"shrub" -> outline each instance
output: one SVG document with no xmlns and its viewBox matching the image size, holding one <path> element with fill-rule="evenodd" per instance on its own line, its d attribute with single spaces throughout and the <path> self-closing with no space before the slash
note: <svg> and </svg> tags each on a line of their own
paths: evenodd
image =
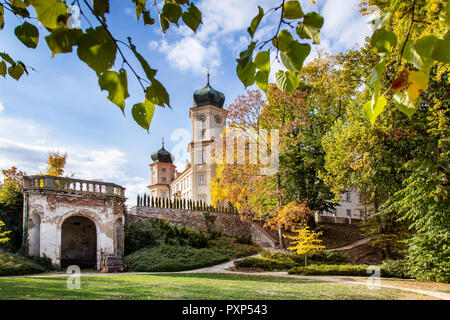
<svg viewBox="0 0 450 320">
<path fill-rule="evenodd" d="M 250 244 L 248 245 L 252 244 L 252 238 L 250 234 L 248 235 L 238 236 L 234 237 L 236 238 L 236 242 L 242 244 Z"/>
<path fill-rule="evenodd" d="M 235 267 L 240 268 L 244 268 L 261 269 L 269 271 L 276 270 L 280 270 L 289 269 L 295 266 L 293 261 L 281 261 L 270 259 L 259 257 L 250 257 L 240 260 L 234 262 Z"/>
<path fill-rule="evenodd" d="M 208 248 L 212 249 L 215 251 L 234 259 L 234 258 L 238 258 L 258 253 L 258 247 L 254 245 L 242 244 L 236 242 L 234 238 L 223 236 L 213 240 L 210 240 L 208 244 Z"/>
<path fill-rule="evenodd" d="M 203 248 L 208 246 L 208 235 L 200 230 L 196 229 L 187 228 L 183 226 L 173 226 L 162 220 L 154 219 L 149 221 L 145 221 L 127 224 L 125 228 L 125 245 L 126 253 L 128 254 L 147 247 L 157 246 L 161 244 L 182 245 L 188 245 L 197 248 Z"/>
<path fill-rule="evenodd" d="M 45 272 L 49 269 L 39 263 L 43 258 L 38 259 L 35 261 L 32 259 L 23 256 L 19 254 L 15 254 L 0 250 L 0 276 L 19 275 L 39 273 Z"/>
<path fill-rule="evenodd" d="M 313 275 L 326 275 L 349 276 L 368 276 L 371 274 L 367 272 L 368 265 L 310 265 L 305 267 L 295 267 L 289 270 L 288 274 Z"/>
<path fill-rule="evenodd" d="M 387 259 L 389 260 L 384 260 L 381 266 L 381 272 L 383 277 L 387 277 L 408 278 L 413 278 L 410 272 L 410 268 L 407 260 L 393 260 Z"/>
<path fill-rule="evenodd" d="M 186 246 L 176 246 L 164 244 L 157 247 L 145 248 L 135 252 L 125 257 L 124 261 L 126 265 L 135 271 L 150 272 L 169 272 L 189 270 L 215 265 L 229 260 L 229 257 L 211 249 L 205 248 L 199 249 Z"/>
</svg>

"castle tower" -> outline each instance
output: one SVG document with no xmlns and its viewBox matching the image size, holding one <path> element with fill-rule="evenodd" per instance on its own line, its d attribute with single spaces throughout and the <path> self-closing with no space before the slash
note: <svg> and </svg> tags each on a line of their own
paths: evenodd
<svg viewBox="0 0 450 320">
<path fill-rule="evenodd" d="M 223 109 L 225 98 L 223 93 L 214 89 L 209 85 L 209 72 L 207 75 L 207 83 L 205 87 L 194 92 L 194 99 L 193 106 L 190 110 L 190 116 L 192 123 L 192 134 L 193 140 L 189 146 L 189 151 L 191 155 L 192 173 L 192 197 L 194 201 L 201 200 L 209 204 L 211 203 L 211 193 L 209 188 L 211 181 L 215 176 L 216 164 L 210 161 L 211 155 L 214 150 L 214 141 L 218 141 L 223 130 L 226 124 L 227 110 Z"/>
<path fill-rule="evenodd" d="M 164 147 L 164 138 L 162 141 L 162 147 L 159 151 L 152 153 L 151 158 L 154 162 L 150 164 L 150 172 L 151 182 L 148 187 L 150 191 L 150 196 L 153 197 L 170 198 L 170 183 L 174 180 L 175 176 L 175 165 L 173 164 L 174 158 L 171 153 L 167 151 Z"/>
</svg>

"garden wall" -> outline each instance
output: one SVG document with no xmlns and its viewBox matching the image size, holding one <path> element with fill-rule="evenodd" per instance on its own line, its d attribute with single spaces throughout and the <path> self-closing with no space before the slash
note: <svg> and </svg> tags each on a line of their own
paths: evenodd
<svg viewBox="0 0 450 320">
<path fill-rule="evenodd" d="M 251 235 L 254 242 L 266 246 L 276 246 L 276 240 L 271 237 L 268 233 L 258 226 L 252 223 L 241 221 L 239 215 L 234 213 L 211 212 L 203 211 L 180 209 L 152 207 L 134 206 L 127 212 L 127 221 L 139 221 L 151 219 L 159 219 L 167 221 L 172 224 L 201 229 L 205 231 L 211 229 L 220 231 L 227 235 L 241 237 Z"/>
</svg>

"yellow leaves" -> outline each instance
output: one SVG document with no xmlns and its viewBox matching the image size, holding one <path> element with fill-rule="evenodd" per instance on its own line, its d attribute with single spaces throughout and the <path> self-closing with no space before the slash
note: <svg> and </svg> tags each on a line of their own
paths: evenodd
<svg viewBox="0 0 450 320">
<path fill-rule="evenodd" d="M 49 155 L 47 162 L 48 165 L 47 170 L 45 174 L 47 175 L 54 176 L 62 176 L 64 173 L 64 171 L 67 159 L 67 153 L 61 154 L 57 151 L 58 152 L 50 152 Z"/>
<path fill-rule="evenodd" d="M 323 242 L 319 238 L 320 235 L 322 235 L 322 232 L 315 232 L 308 229 L 310 228 L 306 226 L 304 229 L 300 229 L 296 230 L 297 234 L 296 236 L 285 236 L 293 240 L 294 246 L 289 247 L 288 250 L 294 251 L 298 254 L 306 254 L 311 251 L 321 250 L 326 247 L 320 244 Z"/>
<path fill-rule="evenodd" d="M 408 97 L 408 100 L 411 102 L 418 98 L 421 94 L 423 92 L 427 89 L 429 80 L 429 77 L 425 72 L 421 71 L 411 71 L 410 73 L 409 71 L 408 81 L 408 85 L 406 93 Z"/>
<path fill-rule="evenodd" d="M 12 231 L 3 231 L 5 232 L 0 232 L 0 243 L 6 243 L 9 239 L 9 238 L 5 236 L 11 232 Z M 4 225 L 5 226 L 4 222 L 0 220 L 0 231 Z"/>
</svg>

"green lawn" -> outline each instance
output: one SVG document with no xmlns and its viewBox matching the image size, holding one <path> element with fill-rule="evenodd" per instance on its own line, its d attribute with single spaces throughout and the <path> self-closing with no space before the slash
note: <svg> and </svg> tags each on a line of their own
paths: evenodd
<svg viewBox="0 0 450 320">
<path fill-rule="evenodd" d="M 66 286 L 67 278 L 0 278 L 0 299 L 429 299 L 430 297 L 394 289 L 378 289 L 371 290 L 365 286 L 297 279 L 282 277 L 218 274 L 161 274 L 157 275 L 126 275 L 81 277 L 81 289 L 68 290 Z"/>
</svg>

